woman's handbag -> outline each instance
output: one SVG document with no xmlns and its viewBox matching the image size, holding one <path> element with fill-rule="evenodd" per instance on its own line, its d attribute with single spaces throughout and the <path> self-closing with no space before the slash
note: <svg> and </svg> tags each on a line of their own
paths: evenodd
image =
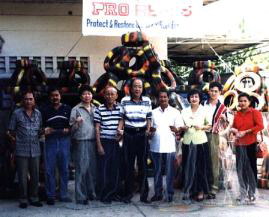
<svg viewBox="0 0 269 217">
<path fill-rule="evenodd" d="M 258 142 L 256 152 L 256 156 L 257 158 L 261 158 L 265 157 L 268 153 L 268 149 L 266 144 L 265 143 L 263 139 L 263 134 L 261 130 L 260 134 L 261 140 L 262 141 Z"/>
</svg>

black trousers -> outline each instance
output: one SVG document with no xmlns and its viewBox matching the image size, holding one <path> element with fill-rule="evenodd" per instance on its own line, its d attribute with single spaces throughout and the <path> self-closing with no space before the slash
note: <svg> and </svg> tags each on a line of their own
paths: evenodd
<svg viewBox="0 0 269 217">
<path fill-rule="evenodd" d="M 98 184 L 100 200 L 111 200 L 117 193 L 118 195 L 120 177 L 119 176 L 119 164 L 120 160 L 119 151 L 119 144 L 116 140 L 110 139 L 101 139 L 101 142 L 103 146 L 105 154 L 103 155 L 98 155 Z"/>
<path fill-rule="evenodd" d="M 146 199 L 148 196 L 149 189 L 147 177 L 147 158 L 148 150 L 147 139 L 145 133 L 146 132 L 129 133 L 125 132 L 124 134 L 123 147 L 124 152 L 125 174 L 125 196 L 131 198 L 132 196 L 134 185 L 134 169 L 135 159 L 137 159 L 137 163 L 139 170 L 140 199 Z"/>
<path fill-rule="evenodd" d="M 28 194 L 27 196 L 28 191 L 28 187 L 30 191 L 29 199 L 33 202 L 39 201 L 38 197 L 38 193 L 39 173 L 39 157 L 24 157 L 16 156 L 17 169 L 18 173 L 19 182 L 20 196 L 20 202 L 27 202 Z M 28 176 L 28 172 L 30 175 L 30 183 L 29 186 L 27 182 Z"/>
<path fill-rule="evenodd" d="M 182 149 L 182 157 L 183 155 L 182 163 L 184 180 L 183 187 L 183 191 L 186 197 L 191 197 L 196 195 L 201 192 L 205 193 L 205 194 L 209 193 L 210 189 L 209 177 L 209 159 L 208 161 L 209 154 L 208 143 L 203 144 L 194 145 L 192 144 L 189 145 L 183 144 Z"/>
<path fill-rule="evenodd" d="M 255 193 L 255 191 L 257 184 L 257 166 L 256 147 L 257 147 L 256 143 L 253 143 L 253 144 L 245 146 L 236 146 L 236 165 L 237 171 L 240 187 L 240 193 L 244 196 L 248 195 L 251 196 Z"/>
</svg>

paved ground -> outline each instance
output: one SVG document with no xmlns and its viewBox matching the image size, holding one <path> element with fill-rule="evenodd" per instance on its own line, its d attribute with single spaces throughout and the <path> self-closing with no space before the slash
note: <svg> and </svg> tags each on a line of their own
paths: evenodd
<svg viewBox="0 0 269 217">
<path fill-rule="evenodd" d="M 181 200 L 180 192 L 176 191 L 174 202 L 170 204 L 164 202 L 147 205 L 138 202 L 138 195 L 134 198 L 132 203 L 128 205 L 123 203 L 115 202 L 110 205 L 105 205 L 99 202 L 95 201 L 86 206 L 81 205 L 77 205 L 74 203 L 63 203 L 57 202 L 55 206 L 47 206 L 46 204 L 41 208 L 32 207 L 30 206 L 24 210 L 18 208 L 18 202 L 13 200 L 14 201 L 0 200 L 0 216 L 7 217 L 79 217 L 83 216 L 100 217 L 109 217 L 113 216 L 122 217 L 146 217 L 157 217 L 155 216 L 168 217 L 180 216 L 189 217 L 261 217 L 269 215 L 269 190 L 265 190 L 259 189 L 259 193 L 258 198 L 255 204 L 239 204 L 229 198 L 229 195 L 223 191 L 219 193 L 216 200 L 208 200 L 199 203 L 195 202 L 186 202 Z M 75 185 L 71 181 L 70 186 L 72 197 L 74 194 L 73 190 Z"/>
</svg>

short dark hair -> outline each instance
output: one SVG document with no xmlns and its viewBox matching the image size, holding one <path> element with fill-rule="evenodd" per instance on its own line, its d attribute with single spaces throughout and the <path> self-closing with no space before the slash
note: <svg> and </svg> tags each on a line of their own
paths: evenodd
<svg viewBox="0 0 269 217">
<path fill-rule="evenodd" d="M 221 84 L 218 82 L 211 82 L 209 85 L 209 89 L 216 87 L 220 90 L 218 91 L 222 91 L 222 87 L 223 88 Z"/>
<path fill-rule="evenodd" d="M 159 97 L 161 93 L 166 93 L 169 98 L 169 91 L 167 89 L 163 88 L 161 89 L 160 89 L 158 93 L 158 97 Z"/>
<path fill-rule="evenodd" d="M 145 95 L 145 91 L 144 84 L 145 82 L 143 78 L 137 77 L 135 77 L 131 79 L 130 86 L 130 95 L 132 99 L 133 95 L 132 97 L 132 91 L 131 90 L 135 81 L 138 80 L 140 80 L 142 83 L 142 94 L 140 95 Z"/>
<path fill-rule="evenodd" d="M 188 94 L 187 97 L 189 103 L 190 101 L 190 97 L 196 94 L 200 95 L 199 96 L 200 102 L 201 103 L 203 95 L 202 96 L 202 92 L 197 89 L 191 89 Z"/>
<path fill-rule="evenodd" d="M 34 92 L 30 90 L 26 90 L 28 91 L 24 91 L 21 96 L 22 96 L 22 99 L 24 99 L 27 94 L 32 94 L 34 99 L 36 98 Z"/>
<path fill-rule="evenodd" d="M 240 93 L 238 96 L 238 100 L 242 97 L 246 97 L 251 103 L 252 101 L 252 99 L 250 95 L 244 92 Z"/>
<path fill-rule="evenodd" d="M 142 86 L 144 90 L 144 80 L 143 79 L 139 77 L 135 77 L 134 79 L 133 77 L 130 83 L 130 88 L 134 87 L 133 86 L 133 84 L 136 80 L 140 80 L 142 82 Z"/>
<path fill-rule="evenodd" d="M 61 95 L 61 92 L 59 88 L 57 87 L 51 87 L 48 91 L 48 95 L 50 96 L 52 92 L 58 91 Z"/>
<path fill-rule="evenodd" d="M 93 89 L 88 85 L 82 85 L 79 89 L 79 96 L 81 96 L 82 95 L 84 91 L 88 91 L 92 93 L 93 95 Z"/>
</svg>

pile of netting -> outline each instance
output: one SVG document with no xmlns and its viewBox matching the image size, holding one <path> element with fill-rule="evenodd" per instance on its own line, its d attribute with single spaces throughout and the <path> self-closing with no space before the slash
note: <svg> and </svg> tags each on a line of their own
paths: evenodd
<svg viewBox="0 0 269 217">
<path fill-rule="evenodd" d="M 170 63 L 167 61 L 160 61 L 154 47 L 150 43 L 146 35 L 141 32 L 130 32 L 132 33 L 123 34 L 121 38 L 122 45 L 114 48 L 106 55 L 104 62 L 104 68 L 106 72 L 97 79 L 93 86 L 95 93 L 95 98 L 101 102 L 103 102 L 104 89 L 108 85 L 116 87 L 120 90 L 123 95 L 130 95 L 130 83 L 133 78 L 140 77 L 145 81 L 144 86 L 145 94 L 151 96 L 159 90 L 164 88 L 173 91 L 178 85 L 183 84 L 178 76 L 171 69 Z"/>
</svg>

